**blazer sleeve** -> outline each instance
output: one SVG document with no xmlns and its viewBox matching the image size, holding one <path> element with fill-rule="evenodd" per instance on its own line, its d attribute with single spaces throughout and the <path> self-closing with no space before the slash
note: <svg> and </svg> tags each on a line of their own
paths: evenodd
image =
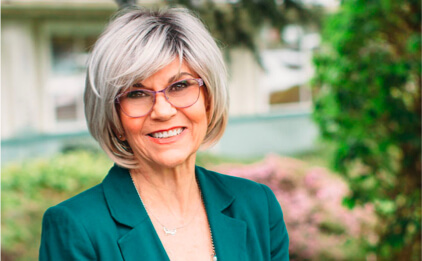
<svg viewBox="0 0 422 261">
<path fill-rule="evenodd" d="M 76 260 L 80 261 L 91 260 L 97 260 L 93 246 L 85 229 L 82 225 L 67 208 L 60 206 L 54 206 L 56 207 L 49 208 L 44 215 L 42 225 L 42 229 L 41 242 L 39 256 L 39 261 L 55 261 L 59 260 L 66 261 L 71 261 Z"/>
<path fill-rule="evenodd" d="M 289 261 L 289 239 L 288 234 L 284 220 L 282 210 L 279 203 L 271 189 L 267 185 L 263 185 L 268 201 L 268 207 L 270 230 L 270 238 L 271 256 L 271 260 L 284 261 Z"/>
</svg>

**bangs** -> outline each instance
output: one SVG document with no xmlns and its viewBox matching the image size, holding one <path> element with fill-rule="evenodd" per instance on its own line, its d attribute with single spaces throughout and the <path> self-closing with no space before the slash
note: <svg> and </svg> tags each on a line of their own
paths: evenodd
<svg viewBox="0 0 422 261">
<path fill-rule="evenodd" d="M 108 83 L 122 91 L 126 90 L 135 83 L 144 80 L 158 71 L 176 59 L 179 59 L 180 65 L 182 65 L 184 54 L 183 41 L 170 32 L 175 30 L 170 25 L 152 24 L 150 28 L 146 28 L 141 33 L 130 36 L 130 39 L 122 43 L 120 47 L 127 51 L 124 56 L 117 56 L 112 65 L 116 70 L 110 70 L 111 74 L 108 78 Z"/>
</svg>

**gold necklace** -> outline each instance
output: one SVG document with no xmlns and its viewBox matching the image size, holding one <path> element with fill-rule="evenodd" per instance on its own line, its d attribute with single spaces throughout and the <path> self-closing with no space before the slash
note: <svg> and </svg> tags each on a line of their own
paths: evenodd
<svg viewBox="0 0 422 261">
<path fill-rule="evenodd" d="M 132 180 L 132 182 L 137 192 L 139 198 L 142 204 L 147 212 L 147 214 L 149 214 L 161 225 L 166 236 L 172 235 L 172 236 L 176 235 L 178 229 L 184 228 L 185 227 L 191 223 L 196 215 L 200 207 L 200 204 L 198 207 L 195 212 L 195 213 L 189 221 L 183 225 L 172 229 L 167 228 L 164 224 L 160 222 L 160 221 L 147 207 L 143 201 L 141 197 L 138 189 L 133 178 L 132 173 L 130 173 L 130 176 Z M 211 227 L 208 221 L 211 240 L 212 251 L 211 260 L 213 261 L 217 261 L 217 257 L 214 244 Z M 201 189 L 200 188 L 198 181 L 196 181 L 198 185 L 199 190 L 202 204 L 205 209 L 205 205 Z"/>
</svg>

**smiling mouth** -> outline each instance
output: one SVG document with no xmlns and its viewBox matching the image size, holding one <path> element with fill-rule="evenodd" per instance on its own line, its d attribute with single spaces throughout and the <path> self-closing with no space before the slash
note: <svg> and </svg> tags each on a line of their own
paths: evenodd
<svg viewBox="0 0 422 261">
<path fill-rule="evenodd" d="M 154 138 L 163 139 L 173 137 L 181 134 L 185 128 L 183 127 L 179 128 L 177 128 L 166 131 L 161 131 L 148 134 L 148 136 L 150 136 Z"/>
</svg>

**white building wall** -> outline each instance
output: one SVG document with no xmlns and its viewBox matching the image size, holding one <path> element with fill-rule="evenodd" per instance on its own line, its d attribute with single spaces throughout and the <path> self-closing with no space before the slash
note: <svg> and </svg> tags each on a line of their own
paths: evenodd
<svg viewBox="0 0 422 261">
<path fill-rule="evenodd" d="M 250 51 L 242 48 L 237 48 L 230 51 L 230 62 L 228 63 L 229 79 L 230 110 L 230 115 L 236 116 L 243 115 L 249 115 L 268 111 L 267 100 L 267 96 L 262 95 L 259 84 L 260 79 L 261 69 Z"/>
<path fill-rule="evenodd" d="M 1 66 L 1 71 L 2 75 L 1 82 L 1 102 L 2 116 L 1 118 L 2 138 L 6 138 L 38 131 L 41 129 L 40 107 L 40 101 L 36 86 L 38 81 L 36 71 L 35 45 L 34 36 L 30 23 L 18 21 L 3 21 L 1 27 L 1 49 L 2 53 Z"/>
</svg>

